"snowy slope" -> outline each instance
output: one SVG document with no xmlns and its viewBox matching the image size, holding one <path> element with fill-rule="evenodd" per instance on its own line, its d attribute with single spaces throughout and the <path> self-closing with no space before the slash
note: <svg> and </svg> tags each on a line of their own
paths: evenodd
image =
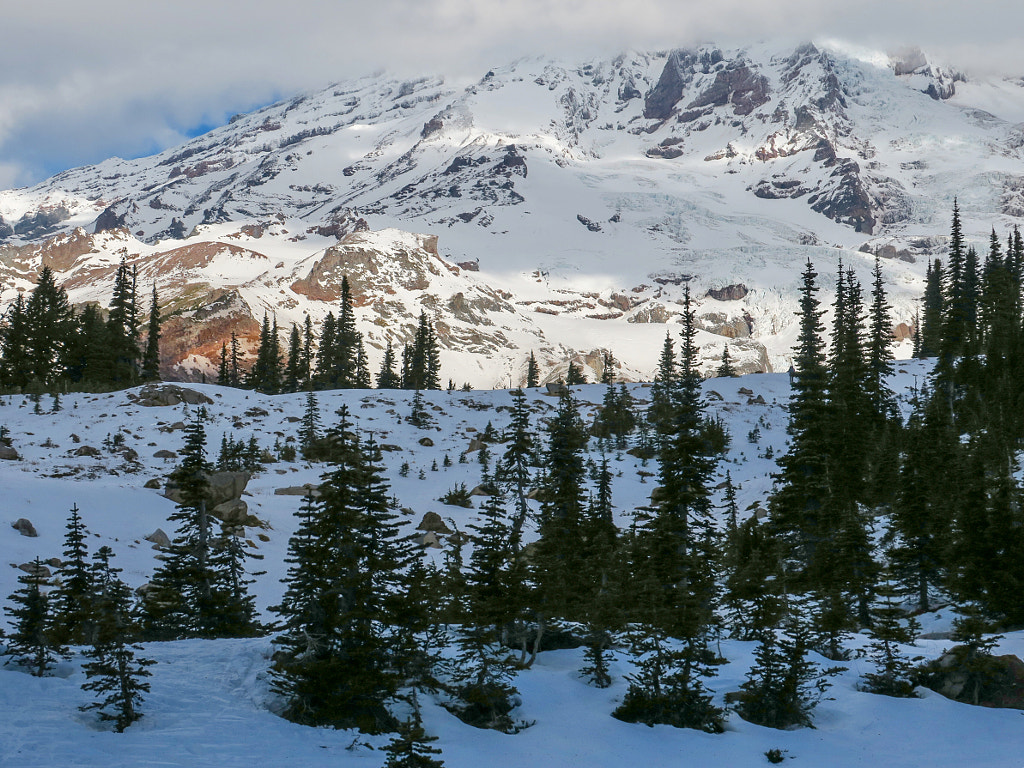
<svg viewBox="0 0 1024 768">
<path fill-rule="evenodd" d="M 700 765 L 761 766 L 767 749 L 778 748 L 807 765 L 852 766 L 1007 766 L 1016 760 L 1020 712 L 970 707 L 926 691 L 920 700 L 895 700 L 855 690 L 867 662 L 852 660 L 815 713 L 816 728 L 784 732 L 754 726 L 731 715 L 725 735 L 621 723 L 609 717 L 624 691 L 629 664 L 622 653 L 611 669 L 616 682 L 606 691 L 588 687 L 579 677 L 580 651 L 542 653 L 535 667 L 516 678 L 523 702 L 513 715 L 536 724 L 514 736 L 469 728 L 431 701 L 425 701 L 425 728 L 438 737 L 446 765 L 457 768 L 503 763 L 611 767 L 626 765 L 675 766 L 682 759 Z M 56 677 L 40 679 L 0 666 L 0 766 L 103 766 L 382 765 L 385 738 L 294 725 L 277 717 L 267 674 L 272 646 L 266 639 L 149 643 L 145 654 L 157 660 L 142 720 L 120 736 L 98 727 L 92 715 L 80 713 L 81 655 L 59 666 Z M 162 431 L 187 416 L 194 406 L 140 408 L 126 394 L 66 396 L 60 414 L 36 414 L 23 397 L 0 397 L 0 416 L 23 460 L 1 462 L 0 597 L 14 591 L 18 569 L 8 566 L 60 555 L 66 512 L 76 502 L 91 533 L 89 549 L 111 545 L 131 587 L 147 582 L 158 554 L 143 537 L 167 523 L 173 504 L 142 484 L 169 472 L 174 462 L 152 457 L 157 450 L 181 448 L 181 431 Z M 508 423 L 509 392 L 425 393 L 436 426 L 416 430 L 401 420 L 411 411 L 407 392 L 323 392 L 319 406 L 326 421 L 341 404 L 347 404 L 359 430 L 373 431 L 377 441 L 401 448 L 384 452 L 393 494 L 407 508 L 410 531 L 429 510 L 464 530 L 476 512 L 435 501 L 458 482 L 472 487 L 480 480 L 475 451 L 461 464 L 458 457 L 489 421 L 499 430 Z M 784 450 L 788 377 L 778 374 L 708 381 L 704 388 L 710 411 L 724 418 L 733 442 L 718 474 L 731 471 L 746 516 L 766 500 L 776 462 L 763 456 L 769 447 L 778 455 Z M 317 481 L 319 467 L 278 461 L 250 481 L 245 499 L 266 527 L 249 527 L 246 534 L 264 557 L 254 589 L 261 611 L 281 597 L 286 547 L 300 498 L 276 495 L 273 489 Z M 202 385 L 194 387 L 214 398 L 207 432 L 212 447 L 226 431 L 243 440 L 254 434 L 263 447 L 294 436 L 303 407 L 302 395 L 266 396 Z M 651 484 L 638 461 L 626 454 L 612 454 L 613 498 L 619 525 L 629 525 L 632 510 L 648 501 Z M 729 661 L 711 683 L 719 698 L 738 688 L 752 660 L 753 644 L 729 641 L 720 650 Z M 137 463 L 103 450 L 102 439 L 119 431 L 138 454 Z M 905 365 L 895 382 L 902 392 L 927 373 L 924 365 Z M 554 410 L 554 399 L 530 391 L 535 424 Z M 577 388 L 584 415 L 603 397 L 603 386 Z M 919 640 L 914 654 L 936 657 L 949 641 Z M 1001 650 L 1024 656 L 1024 633 L 1008 633 Z M 19 517 L 30 518 L 40 536 L 28 539 L 9 527 Z M 950 615 L 926 617 L 929 632 L 949 628 Z M 97 458 L 68 455 L 84 445 L 100 448 Z M 755 445 L 746 436 L 757 425 L 762 436 Z M 633 394 L 643 400 L 648 389 L 634 384 Z M 407 478 L 397 473 L 403 461 L 411 466 Z M 418 444 L 429 436 L 434 446 Z"/>
</svg>

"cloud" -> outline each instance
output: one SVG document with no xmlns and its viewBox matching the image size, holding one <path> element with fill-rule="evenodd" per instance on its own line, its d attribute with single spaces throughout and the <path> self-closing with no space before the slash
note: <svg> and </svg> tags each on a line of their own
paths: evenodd
<svg viewBox="0 0 1024 768">
<path fill-rule="evenodd" d="M 1024 74 L 1024 3 L 992 0 L 954 4 L 919 1 L 788 0 L 771 3 L 744 0 L 632 0 L 383 0 L 331 3 L 320 0 L 295 0 L 285 3 L 255 0 L 243 5 L 215 0 L 97 0 L 91 3 L 45 0 L 6 9 L 0 57 L 0 184 L 27 184 L 71 165 L 95 162 L 112 155 L 139 156 L 173 145 L 199 127 L 221 124 L 232 114 L 304 90 L 382 69 L 398 74 L 434 72 L 469 77 L 521 55 L 597 56 L 629 49 L 664 49 L 706 41 L 727 45 L 782 37 L 788 42 L 829 36 L 884 48 L 913 43 L 960 67 Z"/>
</svg>

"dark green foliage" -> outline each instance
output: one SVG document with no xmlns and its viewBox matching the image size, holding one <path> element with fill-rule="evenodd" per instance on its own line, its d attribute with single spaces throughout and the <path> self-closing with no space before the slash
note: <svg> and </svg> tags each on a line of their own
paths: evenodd
<svg viewBox="0 0 1024 768">
<path fill-rule="evenodd" d="M 265 312 L 261 329 L 259 345 L 255 362 L 250 370 L 246 380 L 247 385 L 251 388 L 264 393 L 273 394 L 281 391 L 282 379 L 280 343 L 276 319 L 272 323 Z"/>
<path fill-rule="evenodd" d="M 30 332 L 23 293 L 19 292 L 14 301 L 6 309 L 6 323 L 0 325 L 0 385 L 12 389 L 25 387 L 31 377 L 31 366 L 29 354 Z"/>
<path fill-rule="evenodd" d="M 151 686 L 144 680 L 151 675 L 147 668 L 153 664 L 151 660 L 137 657 L 135 651 L 143 650 L 130 642 L 135 630 L 131 617 L 131 591 L 116 575 L 121 571 L 111 566 L 112 551 L 104 545 L 96 554 L 93 570 L 95 589 L 94 615 L 95 631 L 92 646 L 85 654 L 90 660 L 82 665 L 87 679 L 82 686 L 83 691 L 92 691 L 100 700 L 80 707 L 83 711 L 98 710 L 100 720 L 113 722 L 117 732 L 121 732 L 143 716 L 138 708 L 142 701 L 142 694 L 149 692 Z"/>
<path fill-rule="evenodd" d="M 473 553 L 461 583 L 463 611 L 459 617 L 462 628 L 456 639 L 458 653 L 453 666 L 449 689 L 454 698 L 448 706 L 463 721 L 478 727 L 509 731 L 514 725 L 509 715 L 515 704 L 516 689 L 512 684 L 515 666 L 507 646 L 521 617 L 525 602 L 524 569 L 511 542 L 512 533 L 500 494 L 488 497 L 480 515 L 480 521 L 470 525 Z"/>
<path fill-rule="evenodd" d="M 755 662 L 741 688 L 740 700 L 736 708 L 737 713 L 746 720 L 759 725 L 781 729 L 797 727 L 813 727 L 811 714 L 829 686 L 826 676 L 840 670 L 832 669 L 820 672 L 818 666 L 806 657 L 809 646 L 806 633 L 791 621 L 785 632 L 768 629 L 761 633 L 760 642 L 755 652 Z"/>
<path fill-rule="evenodd" d="M 432 323 L 427 317 L 425 313 L 421 313 L 418 326 L 411 345 L 407 345 L 403 353 L 402 368 L 402 388 L 414 390 L 429 389 L 440 389 L 440 368 L 439 347 Z"/>
<path fill-rule="evenodd" d="M 443 503 L 449 505 L 467 508 L 473 508 L 472 499 L 465 483 L 458 483 L 438 500 Z"/>
<path fill-rule="evenodd" d="M 872 640 L 868 647 L 868 655 L 875 666 L 875 671 L 864 674 L 863 690 L 895 697 L 915 697 L 913 678 L 913 662 L 898 648 L 902 644 L 912 644 L 920 628 L 919 623 L 900 609 L 895 601 L 898 592 L 890 583 L 884 583 L 878 589 L 878 600 L 873 607 L 870 634 Z"/>
<path fill-rule="evenodd" d="M 143 355 L 141 377 L 143 381 L 156 381 L 160 379 L 160 373 L 159 366 L 160 362 L 159 345 L 161 320 L 156 285 L 154 282 L 147 330 L 147 338 L 145 351 Z"/>
<path fill-rule="evenodd" d="M 373 444 L 362 445 L 352 433 L 346 408 L 340 409 L 339 422 L 326 436 L 332 444 L 330 470 L 321 478 L 319 500 L 307 499 L 299 513 L 300 523 L 289 544 L 288 586 L 282 604 L 273 608 L 282 619 L 282 633 L 274 641 L 279 647 L 273 671 L 276 690 L 287 699 L 287 717 L 302 724 L 356 727 L 368 732 L 380 732 L 396 726 L 386 704 L 400 684 L 400 671 L 408 666 L 398 651 L 408 647 L 404 634 L 396 629 L 408 603 L 401 576 L 409 564 L 409 543 L 398 538 L 396 516 L 391 512 L 387 488 L 381 474 L 379 449 Z"/>
<path fill-rule="evenodd" d="M 425 429 L 429 427 L 433 424 L 433 419 L 426 405 L 421 391 L 417 389 L 412 399 L 410 415 L 407 418 L 407 422 L 420 429 Z"/>
<path fill-rule="evenodd" d="M 142 604 L 142 629 L 145 637 L 158 640 L 188 637 L 225 637 L 252 636 L 259 629 L 246 587 L 249 582 L 243 578 L 241 562 L 248 554 L 227 530 L 216 536 L 213 529 L 215 520 L 208 509 L 208 474 L 210 466 L 206 459 L 206 437 L 202 419 L 196 418 L 186 427 L 185 444 L 180 453 L 183 462 L 171 477 L 180 491 L 181 501 L 169 519 L 178 524 L 175 536 L 161 564 L 154 574 Z"/>
<path fill-rule="evenodd" d="M 414 700 L 412 713 L 409 718 L 398 723 L 396 734 L 384 749 L 388 756 L 383 768 L 440 768 L 444 765 L 443 761 L 437 759 L 433 756 L 441 754 L 441 750 L 430 745 L 438 738 L 434 736 L 428 736 L 424 730 L 418 704 Z"/>
<path fill-rule="evenodd" d="M 50 596 L 53 612 L 54 636 L 59 643 L 83 644 L 91 641 L 94 632 L 93 575 L 87 561 L 88 553 L 85 540 L 88 533 L 78 513 L 78 508 L 76 504 L 71 509 L 66 528 L 62 561 L 58 574 L 58 584 Z"/>
<path fill-rule="evenodd" d="M 566 375 L 565 383 L 570 386 L 586 384 L 587 382 L 582 366 L 578 363 L 574 361 L 570 361 L 568 367 Z"/>
<path fill-rule="evenodd" d="M 129 269 L 123 256 L 116 272 L 112 299 L 107 322 L 108 338 L 112 360 L 112 368 L 108 375 L 111 382 L 120 387 L 130 386 L 139 379 L 139 327 L 135 269 Z"/>
<path fill-rule="evenodd" d="M 298 392 L 303 380 L 302 363 L 303 353 L 300 333 L 297 325 L 293 323 L 289 338 L 288 351 L 284 372 L 283 391 L 288 392 Z"/>
<path fill-rule="evenodd" d="M 526 382 L 525 386 L 528 388 L 533 388 L 538 387 L 540 383 L 539 368 L 533 351 L 531 351 L 527 365 Z"/>
<path fill-rule="evenodd" d="M 37 284 L 25 305 L 25 347 L 27 368 L 14 372 L 16 386 L 24 386 L 33 381 L 45 386 L 50 386 L 57 382 L 64 373 L 65 354 L 73 325 L 73 315 L 65 290 L 57 285 L 55 277 L 49 267 L 43 266 Z"/>
<path fill-rule="evenodd" d="M 396 361 L 393 347 L 391 341 L 388 340 L 381 366 L 377 379 L 377 389 L 396 389 L 401 387 L 401 379 L 395 369 Z"/>
<path fill-rule="evenodd" d="M 567 389 L 560 396 L 556 412 L 548 427 L 548 443 L 544 461 L 548 471 L 542 485 L 539 528 L 540 536 L 532 562 L 540 592 L 541 610 L 545 615 L 571 620 L 578 619 L 580 614 L 580 599 L 579 580 L 581 569 L 583 525 L 585 511 L 583 487 L 585 469 L 582 454 L 587 439 L 585 429 L 578 413 L 576 401 Z"/>
<path fill-rule="evenodd" d="M 734 367 L 733 367 L 728 344 L 724 344 L 721 363 L 716 372 L 716 377 L 735 377 L 738 375 Z"/>
<path fill-rule="evenodd" d="M 712 657 L 704 642 L 696 637 L 685 640 L 680 647 L 675 647 L 663 632 L 652 626 L 643 626 L 633 636 L 633 650 L 637 672 L 629 678 L 629 687 L 620 706 L 612 713 L 617 719 L 650 725 L 663 724 L 715 733 L 724 732 L 724 711 L 712 703 L 712 696 L 703 683 L 703 679 L 714 673 L 709 663 Z"/>
<path fill-rule="evenodd" d="M 8 661 L 28 669 L 32 675 L 41 677 L 51 671 L 58 658 L 67 656 L 67 649 L 59 643 L 53 630 L 50 598 L 43 588 L 45 584 L 44 567 L 38 556 L 33 563 L 33 571 L 19 576 L 18 581 L 22 586 L 7 598 L 14 607 L 8 611 L 12 631 L 6 636 Z"/>
</svg>

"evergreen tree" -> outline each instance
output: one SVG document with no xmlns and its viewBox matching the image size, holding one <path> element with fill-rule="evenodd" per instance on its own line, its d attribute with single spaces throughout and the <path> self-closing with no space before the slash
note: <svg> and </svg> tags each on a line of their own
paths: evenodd
<svg viewBox="0 0 1024 768">
<path fill-rule="evenodd" d="M 403 354 L 402 369 L 402 389 L 440 389 L 440 373 L 439 348 L 432 322 L 428 319 L 425 312 L 421 312 L 417 329 L 412 343 Z"/>
<path fill-rule="evenodd" d="M 721 363 L 716 373 L 716 377 L 735 377 L 738 375 L 732 364 L 728 344 L 724 344 Z"/>
<path fill-rule="evenodd" d="M 899 645 L 912 644 L 921 625 L 911 617 L 907 617 L 895 602 L 898 592 L 887 580 L 878 589 L 879 601 L 873 607 L 870 634 L 872 641 L 869 645 L 868 655 L 875 666 L 875 671 L 864 674 L 863 689 L 875 693 L 896 697 L 914 697 L 913 664 L 900 649 Z"/>
<path fill-rule="evenodd" d="M 781 472 L 777 479 L 779 485 L 771 500 L 771 519 L 774 533 L 784 547 L 788 568 L 796 574 L 798 582 L 805 582 L 830 567 L 829 550 L 824 535 L 828 530 L 823 519 L 828 501 L 828 480 L 826 459 L 830 446 L 830 436 L 826 397 L 827 376 L 821 318 L 813 265 L 808 261 L 803 272 L 799 315 L 800 327 L 794 361 L 795 372 L 789 404 L 789 420 L 787 431 L 790 437 L 790 449 L 779 461 Z"/>
<path fill-rule="evenodd" d="M 314 379 L 317 389 L 332 389 L 337 388 L 338 384 L 336 377 L 337 368 L 336 363 L 336 322 L 333 312 L 329 312 L 321 327 L 317 357 L 314 374 Z"/>
<path fill-rule="evenodd" d="M 156 284 L 154 283 L 153 287 L 151 304 L 147 329 L 147 340 L 142 362 L 142 379 L 146 381 L 156 381 L 160 379 L 159 363 L 160 365 L 159 345 L 161 321 Z"/>
<path fill-rule="evenodd" d="M 64 375 L 66 350 L 74 317 L 65 290 L 57 285 L 54 274 L 48 266 L 43 266 L 37 284 L 25 306 L 25 347 L 27 354 L 27 371 L 26 382 L 34 381 L 44 386 L 52 386 Z"/>
<path fill-rule="evenodd" d="M 377 389 L 396 389 L 401 387 L 401 379 L 395 369 L 395 357 L 392 342 L 388 340 L 379 373 L 377 379 Z"/>
<path fill-rule="evenodd" d="M 293 323 L 289 339 L 288 354 L 284 373 L 283 392 L 298 392 L 303 377 L 302 370 L 302 351 L 301 340 L 298 326 Z"/>
<path fill-rule="evenodd" d="M 144 679 L 152 674 L 146 669 L 155 662 L 136 656 L 135 651 L 143 650 L 130 642 L 134 632 L 130 611 L 131 591 L 116 575 L 121 571 L 110 564 L 112 552 L 106 545 L 97 551 L 93 568 L 93 577 L 96 587 L 95 610 L 96 629 L 92 647 L 86 654 L 90 661 L 82 665 L 87 679 L 82 686 L 82 690 L 94 692 L 101 700 L 80 707 L 82 711 L 98 710 L 101 721 L 113 721 L 116 732 L 121 732 L 143 716 L 138 708 L 142 701 L 142 694 L 150 692 L 150 685 Z"/>
<path fill-rule="evenodd" d="M 14 389 L 24 388 L 31 378 L 31 365 L 29 348 L 30 338 L 30 331 L 26 314 L 26 304 L 23 294 L 19 292 L 14 301 L 7 307 L 5 324 L 0 325 L 0 381 L 0 385 Z"/>
<path fill-rule="evenodd" d="M 704 680 L 714 674 L 707 642 L 718 596 L 715 581 L 717 550 L 707 485 L 714 467 L 703 434 L 703 407 L 697 366 L 696 330 L 688 286 L 684 296 L 683 327 L 680 365 L 662 415 L 662 438 L 658 446 L 659 486 L 652 495 L 653 515 L 635 535 L 631 580 L 635 583 L 633 650 L 638 670 L 615 716 L 633 722 L 664 723 L 716 732 L 723 730 L 721 710 L 714 706 Z"/>
<path fill-rule="evenodd" d="M 314 341 L 313 324 L 308 314 L 304 316 L 304 321 L 301 352 L 299 358 L 299 366 L 300 384 L 302 389 L 309 389 L 312 385 L 314 353 L 313 350 Z"/>
<path fill-rule="evenodd" d="M 364 448 L 353 434 L 345 407 L 339 411 L 339 422 L 329 433 L 331 469 L 321 479 L 319 500 L 308 499 L 300 512 L 300 524 L 289 545 L 288 587 L 281 605 L 273 609 L 282 617 L 283 631 L 274 641 L 281 648 L 273 669 L 276 690 L 288 699 L 287 717 L 299 723 L 355 727 L 370 732 L 389 730 L 396 725 L 386 706 L 400 682 L 398 672 L 406 663 L 395 655 L 403 636 L 395 630 L 405 605 L 400 576 L 409 563 L 408 543 L 400 540 L 381 472 L 379 450 L 372 443 Z"/>
<path fill-rule="evenodd" d="M 583 370 L 582 365 L 574 361 L 570 361 L 567 370 L 565 383 L 569 386 L 580 385 L 587 383 L 586 377 Z"/>
<path fill-rule="evenodd" d="M 279 392 L 281 388 L 281 370 L 280 349 L 276 318 L 272 326 L 267 314 L 265 313 L 261 330 L 259 346 L 256 359 L 249 373 L 247 381 L 248 386 L 261 392 L 272 394 Z"/>
<path fill-rule="evenodd" d="M 806 632 L 791 620 L 785 631 L 780 632 L 770 629 L 763 631 L 755 655 L 754 665 L 747 675 L 747 681 L 742 684 L 741 700 L 736 710 L 744 719 L 756 724 L 774 728 L 812 727 L 811 714 L 829 686 L 825 676 L 837 670 L 827 670 L 821 674 L 817 665 L 806 657 L 809 647 Z"/>
<path fill-rule="evenodd" d="M 514 557 L 519 556 L 525 522 L 530 513 L 528 498 L 533 484 L 533 473 L 531 468 L 538 464 L 536 437 L 530 423 L 530 412 L 523 389 L 516 389 L 510 393 L 513 399 L 511 422 L 505 433 L 506 448 L 496 468 L 495 479 L 511 493 L 514 507 L 510 529 L 509 543 Z"/>
<path fill-rule="evenodd" d="M 87 388 L 108 388 L 111 383 L 111 372 L 114 366 L 114 360 L 109 327 L 102 317 L 96 304 L 87 304 L 76 320 L 76 332 L 68 344 L 66 352 L 66 377 L 77 386 Z"/>
<path fill-rule="evenodd" d="M 32 571 L 18 577 L 18 582 L 22 587 L 9 596 L 8 601 L 15 606 L 8 611 L 11 621 L 10 626 L 13 631 L 7 635 L 7 654 L 13 662 L 28 669 L 33 676 L 41 677 L 51 670 L 59 657 L 67 657 L 67 649 L 58 643 L 54 635 L 49 596 L 43 589 L 45 581 L 43 565 L 37 556 L 32 565 Z"/>
<path fill-rule="evenodd" d="M 542 619 L 555 618 L 578 620 L 581 614 L 579 581 L 583 548 L 582 527 L 585 511 L 583 488 L 585 469 L 582 454 L 586 441 L 585 429 L 577 411 L 577 403 L 567 389 L 560 394 L 557 410 L 548 427 L 545 461 L 548 472 L 542 483 L 539 529 L 540 536 L 532 562 L 539 592 L 538 612 Z"/>
<path fill-rule="evenodd" d="M 242 379 L 240 368 L 241 357 L 240 344 L 236 333 L 232 330 L 229 349 L 230 353 L 228 366 L 229 376 L 228 385 L 232 387 L 240 387 Z"/>
<path fill-rule="evenodd" d="M 113 360 L 113 367 L 109 376 L 110 381 L 121 386 L 128 386 L 136 382 L 139 376 L 138 311 L 135 273 L 127 267 L 126 260 L 123 256 L 116 272 L 113 293 L 107 323 L 109 339 Z"/>
<path fill-rule="evenodd" d="M 219 538 L 214 538 L 212 516 L 208 508 L 210 466 L 206 458 L 206 435 L 202 420 L 197 418 L 186 427 L 184 446 L 180 452 L 182 463 L 172 476 L 181 500 L 169 520 L 177 523 L 176 534 L 144 597 L 142 607 L 143 630 L 146 637 L 159 640 L 186 637 L 252 636 L 258 628 L 251 603 L 246 594 L 247 580 L 241 577 L 242 561 L 246 555 L 239 542 L 233 542 L 223 531 Z"/>
<path fill-rule="evenodd" d="M 526 388 L 534 388 L 540 385 L 539 369 L 534 352 L 531 350 L 530 356 L 527 363 L 526 384 Z"/>
<path fill-rule="evenodd" d="M 920 337 L 919 346 L 919 358 L 925 358 L 935 357 L 939 354 L 942 341 L 942 325 L 946 304 L 944 292 L 944 275 L 942 262 L 938 259 L 929 263 L 926 273 L 926 285 L 923 300 L 923 309 L 918 333 Z"/>
<path fill-rule="evenodd" d="M 80 644 L 91 642 L 93 631 L 93 576 L 87 559 L 88 552 L 85 540 L 88 533 L 80 517 L 76 503 L 71 509 L 66 528 L 62 562 L 58 573 L 59 583 L 50 596 L 53 613 L 54 637 L 57 642 Z"/>
<path fill-rule="evenodd" d="M 457 700 L 450 706 L 454 713 L 470 725 L 507 731 L 513 726 L 508 714 L 513 707 L 513 697 L 517 692 L 511 682 L 515 666 L 506 647 L 525 601 L 522 566 L 510 545 L 511 529 L 506 518 L 501 495 L 488 496 L 480 515 L 480 522 L 469 525 L 474 550 L 463 580 L 463 612 L 461 616 L 461 630 L 456 640 L 458 651 L 453 668 L 451 688 Z"/>
<path fill-rule="evenodd" d="M 445 763 L 432 756 L 441 754 L 441 750 L 430 745 L 438 738 L 434 736 L 428 736 L 423 728 L 418 703 L 414 698 L 411 717 L 398 723 L 396 734 L 384 749 L 388 756 L 383 768 L 441 768 Z"/>
<path fill-rule="evenodd" d="M 303 457 L 311 460 L 315 460 L 317 453 L 316 447 L 320 441 L 320 428 L 319 405 L 315 394 L 311 390 L 307 393 L 304 413 L 299 432 L 299 444 Z"/>
<path fill-rule="evenodd" d="M 611 352 L 607 350 L 602 350 L 602 370 L 600 378 L 600 383 L 610 385 L 614 384 L 614 369 L 616 362 Z"/>
<path fill-rule="evenodd" d="M 218 369 L 216 384 L 222 386 L 229 386 L 230 376 L 227 353 L 227 347 L 226 343 L 222 343 L 222 347 Z"/>
<path fill-rule="evenodd" d="M 869 317 L 869 331 L 867 340 L 865 382 L 866 395 L 871 405 L 872 413 L 881 418 L 889 418 L 895 412 L 895 397 L 886 380 L 893 373 L 892 332 L 891 308 L 884 287 L 880 258 L 876 256 L 874 269 Z"/>
</svg>

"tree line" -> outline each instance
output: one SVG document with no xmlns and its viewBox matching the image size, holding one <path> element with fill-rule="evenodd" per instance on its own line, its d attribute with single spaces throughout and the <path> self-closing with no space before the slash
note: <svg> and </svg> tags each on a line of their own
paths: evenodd
<svg viewBox="0 0 1024 768">
<path fill-rule="evenodd" d="M 0 385 L 4 390 L 37 394 L 73 389 L 89 391 L 124 388 L 159 379 L 159 345 L 161 321 L 157 291 L 154 283 L 148 318 L 145 323 L 139 304 L 136 268 L 128 266 L 123 257 L 115 273 L 113 292 L 106 319 L 96 303 L 88 303 L 76 314 L 64 288 L 57 284 L 53 271 L 47 265 L 41 269 L 36 286 L 27 298 L 21 292 L 6 309 L 0 324 Z"/>
</svg>

